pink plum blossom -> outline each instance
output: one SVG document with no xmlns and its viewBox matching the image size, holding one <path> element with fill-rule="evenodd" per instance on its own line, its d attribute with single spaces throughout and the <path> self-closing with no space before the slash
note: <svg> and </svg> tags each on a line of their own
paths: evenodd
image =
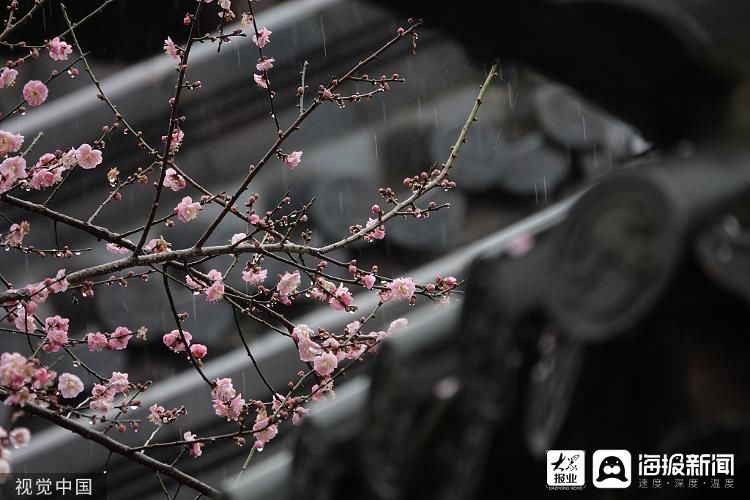
<svg viewBox="0 0 750 500">
<path fill-rule="evenodd" d="M 300 360 L 304 362 L 311 362 L 315 360 L 318 355 L 322 354 L 322 348 L 315 342 L 308 338 L 301 338 L 298 342 L 298 346 Z"/>
<path fill-rule="evenodd" d="M 196 218 L 201 208 L 200 202 L 193 202 L 191 197 L 188 196 L 183 198 L 181 202 L 175 207 L 174 211 L 182 222 L 186 223 Z"/>
<path fill-rule="evenodd" d="M 315 358 L 313 362 L 314 366 L 314 370 L 320 375 L 324 377 L 330 375 L 334 371 L 338 364 L 338 360 L 337 356 L 333 354 L 328 352 L 324 352 L 319 356 Z"/>
<path fill-rule="evenodd" d="M 114 405 L 113 400 L 105 398 L 98 398 L 100 399 L 95 399 L 90 402 L 89 406 L 91 410 L 102 415 L 105 415 L 113 409 Z"/>
<path fill-rule="evenodd" d="M 257 33 L 252 36 L 252 41 L 260 48 L 264 48 L 270 41 L 270 36 L 273 32 L 265 27 L 262 27 Z"/>
<path fill-rule="evenodd" d="M 17 74 L 18 76 L 18 71 L 14 69 L 5 67 L 0 75 L 0 88 L 11 87 L 15 85 Z"/>
<path fill-rule="evenodd" d="M 268 87 L 268 82 L 267 78 L 265 74 L 253 74 L 253 78 L 256 84 L 262 88 L 267 89 Z"/>
<path fill-rule="evenodd" d="M 118 245 L 114 243 L 109 243 L 105 245 L 105 247 L 110 253 L 117 255 L 126 255 L 131 251 L 126 248 Z"/>
<path fill-rule="evenodd" d="M 303 152 L 301 151 L 294 151 L 290 153 L 283 156 L 283 162 L 290 170 L 294 170 L 300 163 Z"/>
<path fill-rule="evenodd" d="M 119 393 L 126 392 L 129 385 L 128 374 L 119 372 L 113 372 L 109 380 L 109 385 L 115 392 Z"/>
<path fill-rule="evenodd" d="M 24 427 L 17 427 L 8 432 L 8 437 L 11 444 L 14 448 L 21 448 L 27 446 L 31 438 L 31 434 L 28 428 Z"/>
<path fill-rule="evenodd" d="M 70 373 L 62 373 L 58 379 L 58 388 L 63 398 L 70 399 L 77 397 L 84 389 L 84 385 L 78 376 Z"/>
<path fill-rule="evenodd" d="M 384 225 L 380 224 L 379 220 L 375 219 L 369 218 L 365 227 L 370 231 L 364 235 L 364 240 L 367 241 L 378 240 L 382 240 L 385 236 L 385 229 Z"/>
<path fill-rule="evenodd" d="M 173 191 L 176 192 L 186 187 L 186 182 L 183 176 L 179 175 L 174 168 L 168 168 L 165 173 L 164 186 L 169 188 Z"/>
<path fill-rule="evenodd" d="M 63 180 L 59 169 L 38 168 L 33 173 L 30 182 L 31 187 L 36 190 L 41 190 L 52 186 Z"/>
<path fill-rule="evenodd" d="M 49 387 L 53 384 L 54 380 L 57 375 L 55 371 L 47 368 L 42 367 L 35 370 L 33 377 L 34 381 L 33 386 L 36 389 L 45 389 Z"/>
<path fill-rule="evenodd" d="M 257 285 L 262 284 L 265 280 L 267 276 L 268 271 L 257 266 L 248 271 L 243 271 L 242 276 L 243 281 L 244 281 L 251 285 Z"/>
<path fill-rule="evenodd" d="M 259 60 L 257 64 L 256 65 L 256 69 L 261 72 L 266 72 L 273 68 L 273 64 L 276 60 L 274 58 L 270 58 L 264 57 L 263 59 Z"/>
<path fill-rule="evenodd" d="M 172 40 L 171 37 L 167 37 L 167 39 L 165 39 L 163 48 L 166 54 L 167 54 L 174 59 L 180 59 L 179 51 L 176 45 Z"/>
<path fill-rule="evenodd" d="M 361 279 L 364 285 L 367 289 L 372 289 L 373 286 L 376 280 L 375 276 L 371 274 L 365 276 Z"/>
<path fill-rule="evenodd" d="M 163 336 L 163 343 L 168 347 L 174 352 L 177 353 L 185 351 L 186 346 L 182 339 L 179 330 L 172 330 L 171 332 Z M 191 342 L 192 336 L 187 330 L 183 330 L 182 333 L 186 341 L 189 343 Z"/>
<path fill-rule="evenodd" d="M 224 284 L 220 281 L 215 281 L 212 285 L 207 288 L 205 293 L 206 297 L 206 301 L 211 302 L 215 302 L 223 298 L 225 289 Z"/>
<path fill-rule="evenodd" d="M 196 435 L 190 432 L 191 431 L 186 431 L 183 435 L 184 440 L 187 441 L 192 442 L 192 444 L 188 445 L 189 455 L 192 457 L 197 457 L 201 456 L 203 443 L 195 442 Z"/>
<path fill-rule="evenodd" d="M 344 287 L 342 283 L 333 293 L 334 296 L 329 299 L 329 304 L 333 310 L 348 310 L 352 309 L 353 300 L 352 296 L 347 287 Z"/>
<path fill-rule="evenodd" d="M 415 290 L 415 284 L 411 278 L 396 278 L 387 286 L 391 294 L 391 298 L 395 298 L 401 300 L 409 300 L 413 297 Z"/>
<path fill-rule="evenodd" d="M 154 253 L 161 253 L 169 251 L 171 244 L 162 237 L 156 238 L 149 241 L 144 247 L 148 250 Z"/>
<path fill-rule="evenodd" d="M 302 339 L 310 339 L 314 332 L 308 325 L 304 324 L 300 324 L 293 328 L 292 337 L 294 340 L 299 341 Z"/>
<path fill-rule="evenodd" d="M 25 100 L 30 106 L 35 107 L 40 105 L 45 102 L 48 96 L 48 88 L 44 83 L 38 80 L 29 80 L 24 86 L 22 93 Z"/>
<path fill-rule="evenodd" d="M 296 271 L 292 273 L 285 272 L 284 274 L 280 279 L 276 287 L 280 295 L 285 296 L 290 295 L 294 293 L 301 282 L 300 272 Z"/>
<path fill-rule="evenodd" d="M 165 411 L 164 407 L 157 404 L 153 404 L 153 405 L 149 407 L 149 416 L 147 417 L 150 422 L 157 426 L 159 426 L 165 423 L 163 417 Z"/>
<path fill-rule="evenodd" d="M 3 244 L 11 246 L 20 246 L 22 243 L 25 236 L 29 234 L 30 228 L 30 224 L 26 221 L 24 221 L 19 224 L 15 223 L 11 225 L 8 233 L 3 237 L 2 242 Z"/>
<path fill-rule="evenodd" d="M 6 131 L 0 130 L 0 154 L 4 155 L 15 152 L 19 151 L 24 141 L 24 136 L 19 134 L 14 134 Z"/>
<path fill-rule="evenodd" d="M 273 439 L 278 433 L 278 428 L 277 424 L 271 424 L 271 420 L 267 417 L 256 419 L 253 428 L 253 435 L 256 440 L 254 444 L 255 448 L 259 450 L 263 449 L 266 443 Z"/>
<path fill-rule="evenodd" d="M 17 156 L 8 158 L 7 158 L 0 163 L 0 173 L 4 178 L 9 179 L 12 184 L 14 181 L 27 178 L 26 166 L 26 162 L 24 158 Z"/>
<path fill-rule="evenodd" d="M 207 352 L 207 347 L 202 344 L 192 344 L 190 347 L 190 351 L 195 358 L 200 360 L 206 356 Z"/>
<path fill-rule="evenodd" d="M 65 42 L 60 40 L 59 37 L 56 37 L 47 43 L 47 47 L 51 58 L 56 61 L 67 60 L 69 55 L 72 53 L 72 46 Z"/>
<path fill-rule="evenodd" d="M 88 333 L 86 338 L 89 350 L 92 351 L 100 351 L 103 349 L 108 347 L 109 345 L 107 337 L 101 332 L 91 332 L 93 333 Z"/>
<path fill-rule="evenodd" d="M 231 378 L 221 378 L 215 380 L 215 384 L 212 390 L 212 398 L 221 401 L 227 401 L 236 396 L 236 392 L 233 386 Z"/>
<path fill-rule="evenodd" d="M 131 331 L 127 327 L 121 326 L 116 328 L 114 332 L 111 335 L 108 344 L 108 348 L 115 350 L 121 350 L 126 348 L 129 342 L 133 335 Z"/>
<path fill-rule="evenodd" d="M 170 152 L 174 152 L 178 151 L 181 145 L 185 135 L 183 131 L 179 128 L 175 128 L 172 133 L 169 148 Z M 166 144 L 167 140 L 167 136 L 162 136 L 162 142 Z"/>
<path fill-rule="evenodd" d="M 228 420 L 238 420 L 244 408 L 245 401 L 240 394 L 228 400 L 215 399 L 213 405 L 216 415 L 225 417 Z"/>
<path fill-rule="evenodd" d="M 102 163 L 102 154 L 100 150 L 94 149 L 88 144 L 84 143 L 76 150 L 76 160 L 81 167 L 85 169 L 92 169 Z"/>
</svg>

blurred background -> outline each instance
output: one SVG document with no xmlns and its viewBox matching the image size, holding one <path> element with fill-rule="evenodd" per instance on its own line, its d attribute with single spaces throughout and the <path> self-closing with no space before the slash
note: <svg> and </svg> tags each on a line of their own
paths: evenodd
<svg viewBox="0 0 750 500">
<path fill-rule="evenodd" d="M 499 450 L 524 448 L 523 457 L 539 462 L 567 424 L 576 430 L 566 435 L 572 448 L 587 428 L 570 424 L 568 411 L 583 358 L 582 346 L 570 346 L 538 301 L 548 284 L 543 269 L 559 255 L 561 263 L 576 260 L 568 254 L 547 249 L 548 229 L 561 223 L 572 203 L 590 184 L 626 168 L 661 162 L 665 150 L 690 158 L 697 142 L 690 132 L 662 133 L 671 128 L 632 104 L 637 93 L 601 100 L 608 109 L 637 108 L 625 114 L 638 128 L 616 118 L 565 84 L 598 98 L 612 61 L 597 69 L 573 58 L 562 61 L 578 69 L 574 79 L 530 50 L 510 48 L 452 175 L 458 186 L 431 199 L 452 204 L 423 221 L 395 220 L 383 241 L 337 251 L 338 260 L 378 265 L 385 274 L 430 282 L 435 274 L 469 277 L 469 262 L 484 254 L 483 264 L 475 264 L 474 302 L 457 295 L 449 306 L 386 307 L 377 320 L 383 325 L 405 314 L 411 323 L 409 345 L 394 344 L 376 365 L 367 362 L 343 379 L 336 409 L 312 421 L 301 436 L 287 427 L 254 461 L 246 491 L 236 498 L 260 498 L 263 484 L 273 493 L 267 499 L 308 492 L 316 498 L 338 498 L 340 491 L 367 483 L 360 498 L 421 498 L 428 495 L 414 485 L 407 488 L 398 464 L 423 483 L 435 482 L 445 464 L 466 459 L 462 488 L 471 472 L 485 466 L 471 460 L 502 461 Z M 415 56 L 407 42 L 397 45 L 365 71 L 372 77 L 397 73 L 407 81 L 367 102 L 349 104 L 343 110 L 331 103 L 316 110 L 286 148 L 304 151 L 302 164 L 293 172 L 272 163 L 257 178 L 249 191 L 261 193 L 257 211 L 274 207 L 287 191 L 298 208 L 315 195 L 310 221 L 314 244 L 325 244 L 345 236 L 350 225 L 365 223 L 381 186 L 401 190 L 403 178 L 445 161 L 490 66 L 466 28 L 449 34 L 443 14 L 421 28 Z M 182 111 L 187 118 L 178 164 L 212 192 L 232 192 L 250 165 L 273 144 L 275 130 L 265 93 L 251 81 L 258 53 L 249 38 L 235 38 L 217 52 L 215 44 L 196 45 L 190 61 L 189 79 L 202 81 L 202 89 L 185 94 Z M 187 430 L 207 436 L 232 429 L 210 410 L 209 395 L 196 374 L 161 344 L 161 335 L 174 327 L 162 287 L 133 279 L 128 287 L 97 288 L 94 301 L 69 294 L 54 295 L 40 310 L 42 316 L 61 314 L 76 332 L 110 331 L 121 324 L 150 331 L 146 341 L 132 341 L 126 352 L 79 353 L 98 372 L 127 371 L 131 379 L 160 381 L 144 395 L 144 408 L 157 401 L 166 407 L 185 405 L 189 412 L 160 440 Z M 271 75 L 282 128 L 298 115 L 299 68 L 307 61 L 308 103 L 320 84 L 340 75 L 393 36 L 419 6 L 401 6 L 398 13 L 367 1 L 289 0 L 257 3 L 257 23 L 274 31 L 266 53 L 277 61 Z M 186 35 L 182 20 L 195 1 L 114 2 L 98 18 L 76 31 L 108 96 L 153 145 L 165 134 L 175 74 L 172 60 L 161 52 L 166 35 L 182 44 Z M 64 150 L 95 139 L 112 118 L 83 72 L 75 79 L 66 76 L 51 84 L 49 103 L 3 124 L 3 129 L 32 138 L 43 129 L 45 135 L 30 158 L 55 149 Z M 184 327 L 210 349 L 206 372 L 212 378 L 230 376 L 245 398 L 268 399 L 235 330 L 230 309 L 183 290 L 175 291 L 178 309 L 191 313 Z M 14 454 L 14 468 L 28 471 L 101 471 L 107 452 L 58 429 L 46 429 L 42 422 L 27 422 L 36 431 L 31 446 Z M 105 173 L 114 166 L 126 174 L 146 165 L 131 136 L 120 136 L 108 143 L 99 169 L 71 177 L 53 202 L 53 208 L 75 216 L 88 216 L 110 189 Z M 501 439 L 493 430 L 515 407 L 486 408 L 485 417 L 474 419 L 455 412 L 487 377 L 524 380 L 524 443 Z M 102 244 L 58 226 L 58 239 L 73 248 L 92 248 L 68 261 L 7 252 L 2 255 L 4 277 L 17 284 L 37 281 L 61 268 L 69 270 L 112 261 Z M 243 321 L 252 349 L 270 381 L 281 388 L 300 367 L 293 344 L 259 325 Z M 208 446 L 200 460 L 184 459 L 180 466 L 216 486 L 233 476 L 247 456 L 233 441 Z M 111 498 L 164 498 L 157 479 L 145 478 L 144 468 L 113 456 L 106 466 Z M 105 209 L 98 222 L 114 231 L 126 231 L 144 223 L 153 190 L 138 186 L 125 190 L 122 201 Z M 289 317 L 294 321 L 339 329 L 353 318 L 311 302 L 296 304 Z M 206 207 L 195 223 L 156 228 L 176 249 L 192 245 L 217 211 Z M 17 35 L 24 40 L 66 29 L 55 1 Z M 365 449 L 362 468 L 326 474 L 311 465 L 336 450 L 345 456 Z M 601 374 L 611 368 L 612 355 L 638 360 L 640 344 L 615 345 L 585 360 L 599 360 L 586 369 Z M 461 437 L 473 453 L 444 449 L 455 441 L 438 437 L 455 434 L 444 420 L 450 414 L 477 434 Z M 47 56 L 21 67 L 19 79 L 44 79 L 56 65 Z M 421 461 L 396 451 L 416 429 L 432 429 L 406 449 L 422 450 L 435 464 L 413 466 Z M 37 248 L 54 246 L 51 224 L 32 218 L 32 239 Z M 508 258 L 508 247 L 530 235 L 537 240 L 535 251 L 520 260 Z M 243 225 L 227 218 L 208 244 L 225 244 Z M 69 7 L 72 19 L 80 19 L 99 2 L 79 1 Z M 346 454 L 332 444 L 338 439 L 320 429 L 345 428 Z M 342 422 L 370 422 L 363 444 L 351 444 L 362 428 L 347 428 Z M 2 337 L 4 352 L 27 348 L 23 338 Z M 667 364 L 662 343 L 641 363 Z M 151 429 L 119 436 L 128 444 L 143 443 Z M 628 241 L 637 230 L 582 241 Z M 189 191 L 165 192 L 164 207 L 173 207 Z M 207 8 L 201 22 L 207 31 L 216 25 L 216 8 Z M 614 402 L 575 399 L 586 408 L 611 408 Z M 696 371 L 700 375 L 724 359 L 723 349 Z M 514 315 L 520 309 L 524 320 L 504 322 L 484 313 Z M 443 359 L 458 336 L 462 359 Z M 28 217 L 20 210 L 5 206 L 2 212 L 14 221 Z M 468 490 L 446 488 L 441 495 L 470 499 Z M 287 270 L 282 264 L 266 261 L 270 278 Z M 363 313 L 376 301 L 363 295 L 354 297 Z M 17 96 L 0 93 L 3 110 L 14 106 Z M 715 302 L 735 314 L 735 304 L 719 294 Z M 217 259 L 202 271 L 228 267 L 231 259 Z M 289 478 L 329 478 L 318 483 L 289 483 Z M 630 403 L 656 406 L 657 394 Z M 657 324 L 669 331 L 676 329 L 670 315 Z M 588 10 L 570 27 L 589 26 Z M 587 396 L 602 390 L 588 378 Z M 700 387 L 696 381 L 674 383 L 682 389 Z M 420 369 L 404 373 L 397 367 L 412 363 Z M 242 290 L 239 274 L 226 280 Z M 493 345 L 495 357 L 476 352 Z M 621 361 L 619 376 L 634 367 Z M 153 453 L 168 462 L 176 453 Z M 369 85 L 352 85 L 352 90 L 369 91 Z M 545 12 L 525 13 L 544 20 Z"/>
</svg>

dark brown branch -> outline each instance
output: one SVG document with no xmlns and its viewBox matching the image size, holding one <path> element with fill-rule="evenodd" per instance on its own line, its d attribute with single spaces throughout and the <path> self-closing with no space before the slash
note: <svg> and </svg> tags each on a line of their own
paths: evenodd
<svg viewBox="0 0 750 500">
<path fill-rule="evenodd" d="M 77 434 L 88 440 L 98 443 L 110 451 L 123 456 L 152 470 L 163 474 L 177 481 L 210 498 L 220 498 L 222 494 L 219 490 L 169 465 L 154 459 L 107 436 L 100 432 L 57 414 L 53 411 L 30 404 L 26 404 L 22 409 L 26 412 L 43 418 L 59 426 Z"/>
</svg>

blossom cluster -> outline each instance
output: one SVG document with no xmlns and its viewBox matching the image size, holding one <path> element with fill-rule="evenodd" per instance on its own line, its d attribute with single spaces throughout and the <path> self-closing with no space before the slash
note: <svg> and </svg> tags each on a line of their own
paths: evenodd
<svg viewBox="0 0 750 500">
<path fill-rule="evenodd" d="M 101 151 L 86 143 L 82 144 L 77 148 L 72 148 L 66 152 L 59 151 L 43 154 L 33 166 L 28 166 L 26 160 L 23 156 L 7 156 L 9 154 L 19 152 L 25 138 L 21 135 L 0 130 L 0 154 L 7 157 L 0 164 L 0 193 L 9 191 L 19 184 L 35 190 L 45 189 L 61 182 L 64 173 L 73 169 L 78 166 L 84 169 L 92 169 L 101 164 L 103 160 Z"/>
</svg>

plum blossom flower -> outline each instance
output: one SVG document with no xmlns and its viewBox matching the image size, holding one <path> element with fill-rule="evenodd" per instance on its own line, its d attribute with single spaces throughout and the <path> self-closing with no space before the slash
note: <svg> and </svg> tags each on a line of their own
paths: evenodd
<svg viewBox="0 0 750 500">
<path fill-rule="evenodd" d="M 195 280 L 189 275 L 186 275 L 185 279 L 187 286 L 193 290 L 198 290 L 204 287 L 203 286 L 203 285 Z"/>
<path fill-rule="evenodd" d="M 174 212 L 183 223 L 186 223 L 196 218 L 198 214 L 201 209 L 201 204 L 198 202 L 193 202 L 191 197 L 188 196 L 183 198 L 181 202 L 175 207 Z"/>
<path fill-rule="evenodd" d="M 324 377 L 330 375 L 334 371 L 338 364 L 338 360 L 337 356 L 333 354 L 328 352 L 324 352 L 319 356 L 315 358 L 313 362 L 314 370 L 320 375 Z"/>
<path fill-rule="evenodd" d="M 131 251 L 126 248 L 121 246 L 114 243 L 109 243 L 105 245 L 105 247 L 110 253 L 117 255 L 125 255 L 129 253 Z"/>
<path fill-rule="evenodd" d="M 36 369 L 33 375 L 34 382 L 33 385 L 34 389 L 45 389 L 49 387 L 53 384 L 54 380 L 57 375 L 55 371 L 47 368 L 42 367 L 37 369 Z"/>
<path fill-rule="evenodd" d="M 238 244 L 240 242 L 245 242 L 247 235 L 246 233 L 236 233 L 231 237 L 230 242 L 233 246 L 234 245 Z"/>
<path fill-rule="evenodd" d="M 353 300 L 352 296 L 347 287 L 345 287 L 341 283 L 338 288 L 333 292 L 333 297 L 330 298 L 328 302 L 332 309 L 337 310 L 351 310 L 356 309 L 356 306 L 353 306 Z"/>
<path fill-rule="evenodd" d="M 212 390 L 212 398 L 218 400 L 223 401 L 227 401 L 236 396 L 236 392 L 233 386 L 231 378 L 221 378 L 215 380 L 215 384 Z"/>
<path fill-rule="evenodd" d="M 385 236 L 385 229 L 384 225 L 380 224 L 379 221 L 380 220 L 369 218 L 367 222 L 366 226 L 370 231 L 364 235 L 364 240 L 367 241 L 378 240 L 382 240 Z"/>
<path fill-rule="evenodd" d="M 116 328 L 114 332 L 111 335 L 108 344 L 108 348 L 115 350 L 121 350 L 126 348 L 130 339 L 133 337 L 132 332 L 127 327 L 121 326 Z"/>
<path fill-rule="evenodd" d="M 167 37 L 164 41 L 163 51 L 167 54 L 174 59 L 180 59 L 179 51 L 176 45 L 172 40 L 171 37 Z"/>
<path fill-rule="evenodd" d="M 292 337 L 294 340 L 299 341 L 302 339 L 310 339 L 310 336 L 314 334 L 314 332 L 308 325 L 304 324 L 300 324 L 293 328 Z"/>
<path fill-rule="evenodd" d="M 254 444 L 255 448 L 259 450 L 263 449 L 266 443 L 273 439 L 278 433 L 278 428 L 277 424 L 272 424 L 270 419 L 266 416 L 261 417 L 260 413 L 253 426 L 253 435 L 256 440 Z"/>
<path fill-rule="evenodd" d="M 280 295 L 284 296 L 288 296 L 294 293 L 301 282 L 300 272 L 296 271 L 292 273 L 285 272 L 284 274 L 280 279 L 276 287 Z"/>
<path fill-rule="evenodd" d="M 76 150 L 76 160 L 81 167 L 85 169 L 92 169 L 102 163 L 102 154 L 100 150 L 94 149 L 88 144 L 84 143 Z"/>
<path fill-rule="evenodd" d="M 104 398 L 99 398 L 91 401 L 89 405 L 90 409 L 99 414 L 105 415 L 113 409 L 114 403 L 112 399 Z"/>
<path fill-rule="evenodd" d="M 303 152 L 301 151 L 294 151 L 290 153 L 283 156 L 283 162 L 290 170 L 294 170 L 300 163 Z"/>
<path fill-rule="evenodd" d="M 252 41 L 260 48 L 264 48 L 270 41 L 270 36 L 273 32 L 265 27 L 263 27 L 255 33 L 252 37 Z"/>
<path fill-rule="evenodd" d="M 18 76 L 18 71 L 14 69 L 5 67 L 0 75 L 0 88 L 11 87 L 15 85 L 17 74 Z"/>
<path fill-rule="evenodd" d="M 246 282 L 251 285 L 257 285 L 262 284 L 265 280 L 267 276 L 268 271 L 260 268 L 259 266 L 256 266 L 251 269 L 243 271 L 242 276 L 242 280 Z"/>
<path fill-rule="evenodd" d="M 215 302 L 222 299 L 224 295 L 225 288 L 223 283 L 219 279 L 212 284 L 212 285 L 207 288 L 205 293 L 206 297 L 206 301 L 211 302 Z"/>
<path fill-rule="evenodd" d="M 202 344 L 192 344 L 190 347 L 190 351 L 193 356 L 197 359 L 202 359 L 206 356 L 207 352 L 207 347 Z"/>
<path fill-rule="evenodd" d="M 38 80 L 29 80 L 24 86 L 22 93 L 25 100 L 30 106 L 35 107 L 40 105 L 45 102 L 48 96 L 48 88 L 44 83 Z"/>
<path fill-rule="evenodd" d="M 27 446 L 31 439 L 31 433 L 29 429 L 25 427 L 17 427 L 8 432 L 8 438 L 11 444 L 15 448 L 21 448 Z"/>
<path fill-rule="evenodd" d="M 319 345 L 308 337 L 302 337 L 298 342 L 298 347 L 300 360 L 304 362 L 311 362 L 315 360 L 317 356 L 321 355 L 323 351 L 320 345 Z"/>
<path fill-rule="evenodd" d="M 80 378 L 73 374 L 69 373 L 62 373 L 58 379 L 58 388 L 63 398 L 70 399 L 77 397 L 84 389 L 84 385 L 80 379 Z"/>
<path fill-rule="evenodd" d="M 103 349 L 108 347 L 109 345 L 107 337 L 101 332 L 92 332 L 87 334 L 86 340 L 88 345 L 89 351 L 100 351 Z"/>
<path fill-rule="evenodd" d="M 191 431 L 186 431 L 183 435 L 184 440 L 193 443 L 188 445 L 189 455 L 196 458 L 201 456 L 203 443 L 199 442 L 195 442 L 196 435 L 190 432 Z"/>
<path fill-rule="evenodd" d="M 62 164 L 66 168 L 72 168 L 78 164 L 76 157 L 77 149 L 71 148 L 68 152 L 63 153 L 60 159 Z"/>
<path fill-rule="evenodd" d="M 45 352 L 51 353 L 58 352 L 61 348 L 65 347 L 68 342 L 68 337 L 69 319 L 60 317 L 59 314 L 45 319 L 45 330 L 46 334 L 45 342 L 42 348 Z"/>
<path fill-rule="evenodd" d="M 165 173 L 165 177 L 163 185 L 171 189 L 172 191 L 176 192 L 186 187 L 186 182 L 183 176 L 179 175 L 174 168 L 168 168 Z"/>
<path fill-rule="evenodd" d="M 175 128 L 172 133 L 169 148 L 170 152 L 174 152 L 178 151 L 184 139 L 185 134 L 181 129 Z M 167 140 L 167 135 L 162 136 L 162 142 L 166 144 Z"/>
<path fill-rule="evenodd" d="M 19 134 L 14 134 L 6 131 L 0 130 L 0 154 L 5 155 L 9 153 L 15 152 L 19 151 L 24 141 L 24 136 Z"/>
<path fill-rule="evenodd" d="M 415 290 L 415 284 L 411 278 L 395 278 L 388 286 L 388 290 L 390 293 L 390 298 L 395 298 L 401 300 L 409 300 L 413 297 Z"/>
<path fill-rule="evenodd" d="M 367 289 L 372 289 L 373 286 L 376 280 L 375 276 L 371 274 L 367 275 L 362 278 L 362 282 Z"/>
<path fill-rule="evenodd" d="M 265 74 L 266 73 L 262 74 L 253 74 L 253 78 L 256 84 L 262 88 L 267 89 L 268 87 L 268 80 Z"/>
<path fill-rule="evenodd" d="M 244 408 L 245 401 L 240 394 L 228 400 L 215 399 L 213 405 L 216 415 L 225 417 L 228 421 L 231 420 L 237 421 L 239 418 Z"/>
<path fill-rule="evenodd" d="M 177 353 L 185 351 L 186 347 L 179 330 L 172 330 L 171 332 L 163 336 L 163 343 L 174 352 Z M 190 343 L 192 339 L 192 335 L 187 330 L 183 330 L 182 333 L 186 341 Z"/>
<path fill-rule="evenodd" d="M 20 246 L 22 243 L 25 236 L 29 234 L 30 230 L 30 225 L 28 221 L 23 221 L 19 224 L 15 223 L 11 225 L 8 233 L 2 238 L 2 244 L 16 247 L 14 246 Z"/>
<path fill-rule="evenodd" d="M 153 404 L 153 405 L 149 407 L 149 416 L 147 417 L 150 422 L 157 426 L 161 426 L 164 422 L 165 424 L 163 416 L 165 411 L 164 407 L 157 404 Z"/>
<path fill-rule="evenodd" d="M 160 253 L 167 252 L 172 245 L 162 237 L 151 240 L 143 247 L 154 253 Z"/>
<path fill-rule="evenodd" d="M 8 180 L 11 184 L 17 180 L 27 178 L 26 166 L 26 162 L 24 158 L 18 156 L 7 158 L 0 163 L 0 175 L 4 178 Z"/>
<path fill-rule="evenodd" d="M 54 294 L 63 292 L 67 290 L 69 284 L 66 278 L 66 273 L 65 269 L 59 269 L 54 279 L 49 278 L 44 280 L 44 282 L 50 292 Z"/>
<path fill-rule="evenodd" d="M 33 172 L 30 183 L 31 187 L 36 190 L 41 190 L 53 186 L 62 180 L 61 172 L 60 169 L 55 169 L 39 168 Z"/>
<path fill-rule="evenodd" d="M 231 0 L 219 0 L 218 2 L 221 8 L 225 10 L 230 10 L 231 8 Z"/>
<path fill-rule="evenodd" d="M 115 392 L 119 393 L 126 392 L 129 386 L 128 374 L 119 372 L 113 372 L 109 380 L 109 385 Z"/>
<path fill-rule="evenodd" d="M 261 72 L 266 72 L 273 68 L 273 64 L 276 60 L 273 58 L 264 57 L 260 59 L 256 65 L 256 69 Z"/>
<path fill-rule="evenodd" d="M 56 61 L 67 60 L 69 55 L 72 53 L 72 46 L 65 42 L 60 40 L 59 37 L 56 37 L 47 43 L 47 47 L 51 58 Z"/>
</svg>

